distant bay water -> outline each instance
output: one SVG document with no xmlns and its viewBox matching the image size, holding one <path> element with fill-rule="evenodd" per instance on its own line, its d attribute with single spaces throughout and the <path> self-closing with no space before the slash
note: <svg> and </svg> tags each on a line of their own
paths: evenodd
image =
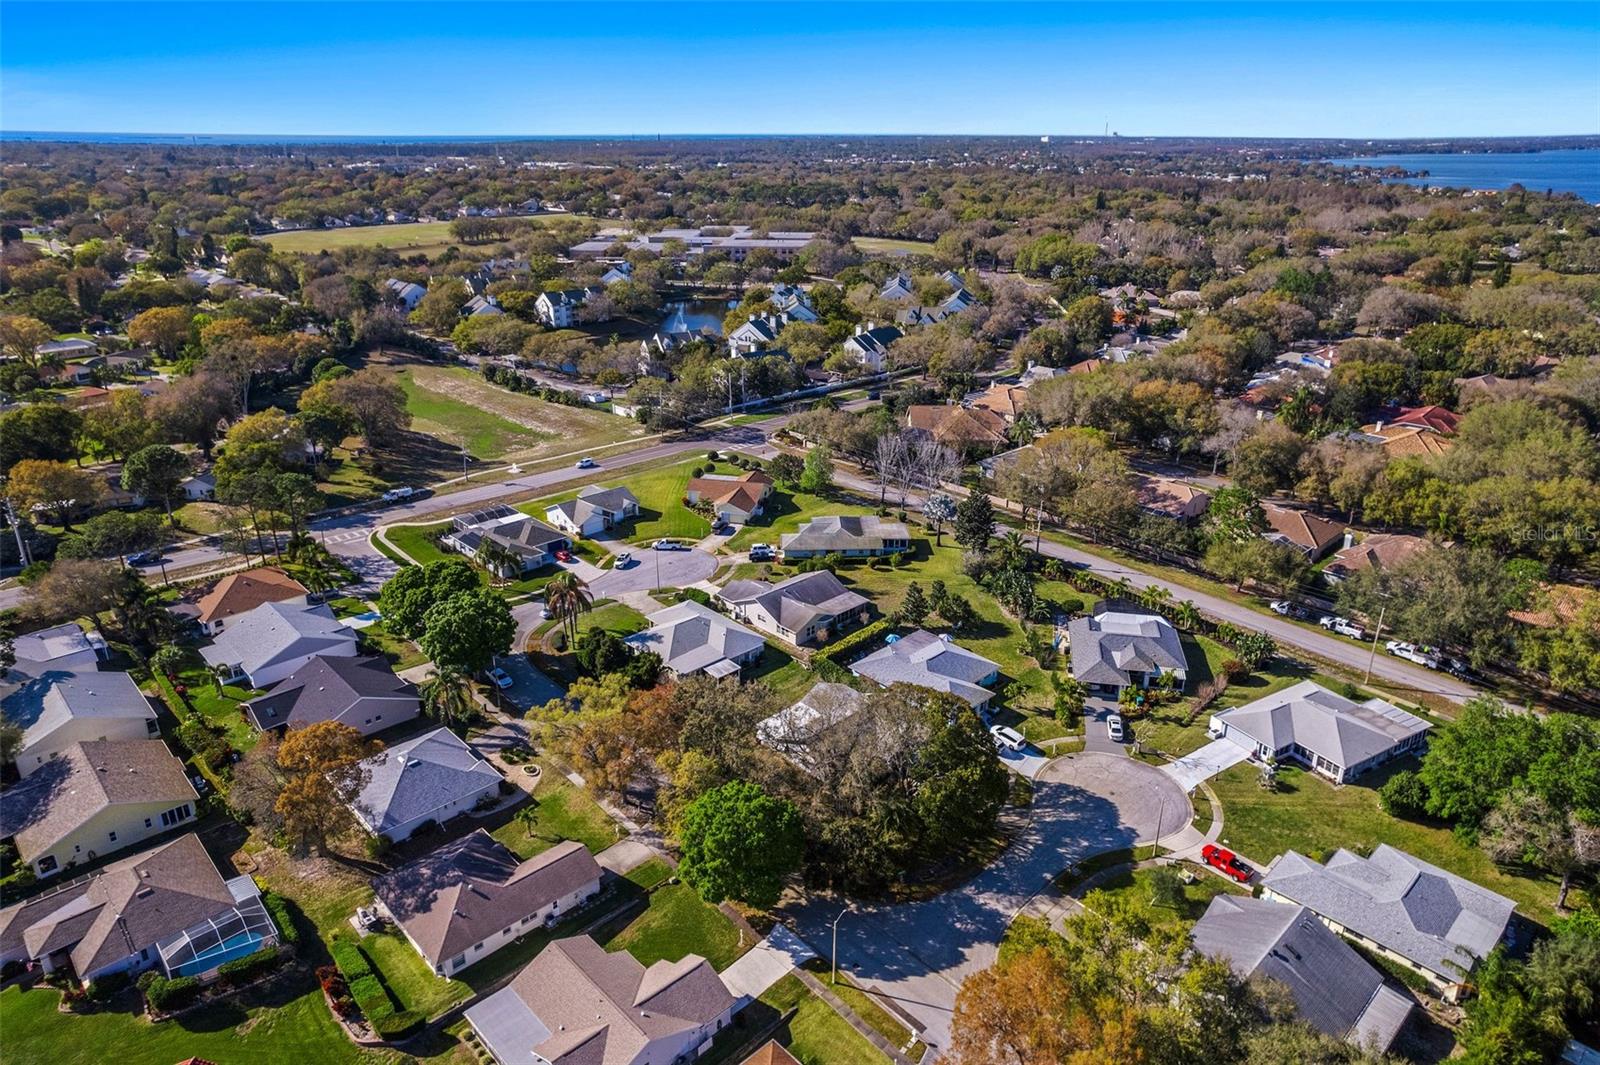
<svg viewBox="0 0 1600 1065">
<path fill-rule="evenodd" d="M 1327 160 L 1337 166 L 1396 167 L 1411 171 L 1426 171 L 1428 176 L 1388 179 L 1395 182 L 1417 185 L 1487 189 L 1503 189 L 1519 183 L 1531 192 L 1573 193 L 1589 203 L 1600 202 L 1600 149 L 1562 149 L 1534 152 L 1381 155 Z"/>
</svg>

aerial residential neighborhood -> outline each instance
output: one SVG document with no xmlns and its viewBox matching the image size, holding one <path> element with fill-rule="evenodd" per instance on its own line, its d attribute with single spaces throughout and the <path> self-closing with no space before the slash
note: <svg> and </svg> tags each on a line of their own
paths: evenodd
<svg viewBox="0 0 1600 1065">
<path fill-rule="evenodd" d="M 912 8 L 642 6 L 582 9 L 252 5 L 227 65 L 161 5 L 85 6 L 66 16 L 7 0 L 0 15 L 0 1003 L 0 1063 L 24 1065 L 1085 1065 L 1395 1065 L 1600 1063 L 1600 161 L 1590 12 L 1521 8 L 1174 10 L 1050 5 Z M 742 66 L 679 68 L 692 25 Z M 1541 60 L 1538 94 L 1515 91 L 1523 66 L 1548 49 L 1583 76 Z"/>
</svg>

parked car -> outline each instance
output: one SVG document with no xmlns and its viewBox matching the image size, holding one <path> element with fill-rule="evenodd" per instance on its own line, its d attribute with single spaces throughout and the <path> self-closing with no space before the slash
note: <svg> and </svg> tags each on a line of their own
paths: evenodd
<svg viewBox="0 0 1600 1065">
<path fill-rule="evenodd" d="M 1207 844 L 1202 849 L 1202 857 L 1205 862 L 1240 883 L 1247 883 L 1253 875 L 1253 871 L 1232 852 L 1214 844 Z"/>
<path fill-rule="evenodd" d="M 565 549 L 559 549 L 554 553 L 557 560 L 563 563 L 569 563 L 573 561 L 573 556 L 571 552 Z"/>
<path fill-rule="evenodd" d="M 1117 714 L 1110 714 L 1106 721 L 1109 737 L 1113 742 L 1123 742 L 1125 738 L 1124 722 L 1121 716 Z"/>
<path fill-rule="evenodd" d="M 663 551 L 669 551 L 684 550 L 688 549 L 674 541 L 665 539 L 661 539 L 654 542 L 653 549 Z"/>
<path fill-rule="evenodd" d="M 158 549 L 137 552 L 129 555 L 127 559 L 128 564 L 132 566 L 142 566 L 155 564 L 160 561 L 162 552 Z"/>
<path fill-rule="evenodd" d="M 202 798 L 210 794 L 213 789 L 209 781 L 202 775 L 198 773 L 190 774 L 190 781 L 197 795 Z"/>
<path fill-rule="evenodd" d="M 1321 626 L 1333 632 L 1359 640 L 1364 639 L 1365 633 L 1362 627 L 1349 619 L 1340 616 L 1330 615 L 1325 615 L 1318 621 Z"/>
<path fill-rule="evenodd" d="M 553 618 L 554 614 L 547 603 L 542 603 L 541 606 L 540 615 L 542 620 L 548 620 Z"/>
<path fill-rule="evenodd" d="M 989 731 L 998 748 L 1015 752 L 1020 752 L 1026 745 L 1026 740 L 1022 735 L 1012 728 L 1001 725 L 992 725 Z"/>
<path fill-rule="evenodd" d="M 1442 661 L 1442 667 L 1444 671 L 1460 679 L 1467 680 L 1472 680 L 1476 678 L 1476 674 L 1465 660 L 1451 656 L 1445 656 Z"/>
<path fill-rule="evenodd" d="M 504 690 L 511 688 L 514 683 L 513 678 L 502 668 L 497 666 L 489 669 L 486 673 L 486 677 L 497 689 Z"/>
<path fill-rule="evenodd" d="M 575 467 L 579 469 L 589 469 L 594 468 L 598 465 L 592 458 L 586 457 L 582 457 L 575 463 Z"/>
<path fill-rule="evenodd" d="M 1431 669 L 1440 669 L 1442 663 L 1439 655 L 1431 648 L 1411 644 L 1407 642 L 1390 640 L 1385 645 L 1389 654 L 1424 666 Z"/>
<path fill-rule="evenodd" d="M 1299 605 L 1287 600 L 1277 600 L 1270 603 L 1269 607 L 1274 613 L 1291 618 L 1302 619 L 1308 616 L 1307 610 Z"/>
<path fill-rule="evenodd" d="M 382 496 L 383 503 L 393 503 L 405 500 L 411 498 L 415 493 L 415 489 L 409 486 L 402 486 L 385 491 Z"/>
<path fill-rule="evenodd" d="M 630 552 L 621 552 L 616 555 L 614 564 L 614 568 L 620 569 L 629 567 L 635 562 Z"/>
<path fill-rule="evenodd" d="M 753 544 L 749 550 L 749 557 L 751 561 L 772 561 L 775 557 L 775 551 L 772 545 L 763 543 Z"/>
</svg>

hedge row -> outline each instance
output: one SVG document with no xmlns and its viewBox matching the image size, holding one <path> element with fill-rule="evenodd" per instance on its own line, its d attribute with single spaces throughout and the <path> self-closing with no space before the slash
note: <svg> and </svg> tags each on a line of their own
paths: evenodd
<svg viewBox="0 0 1600 1065">
<path fill-rule="evenodd" d="M 300 933 L 288 900 L 275 892 L 267 891 L 262 893 L 262 901 L 278 929 L 280 939 L 284 944 L 297 945 L 300 940 Z"/>
<path fill-rule="evenodd" d="M 242 986 L 278 965 L 283 958 L 276 946 L 268 946 L 249 955 L 223 963 L 218 969 L 218 975 L 222 982 L 231 986 Z"/>
<path fill-rule="evenodd" d="M 837 665 L 853 651 L 875 640 L 893 628 L 889 619 L 880 619 L 844 636 L 821 649 L 812 656 L 812 662 L 827 661 Z"/>
<path fill-rule="evenodd" d="M 347 985 L 349 992 L 376 1035 L 387 1041 L 398 1041 L 409 1037 L 421 1028 L 427 1018 L 417 1011 L 400 1010 L 372 967 L 369 959 L 356 943 L 340 938 L 331 942 L 330 951 Z"/>
<path fill-rule="evenodd" d="M 188 976 L 169 979 L 158 972 L 148 971 L 139 978 L 138 987 L 144 993 L 151 1008 L 161 1012 L 170 1012 L 184 1007 L 193 1002 L 200 992 L 200 982 L 196 977 Z"/>
</svg>

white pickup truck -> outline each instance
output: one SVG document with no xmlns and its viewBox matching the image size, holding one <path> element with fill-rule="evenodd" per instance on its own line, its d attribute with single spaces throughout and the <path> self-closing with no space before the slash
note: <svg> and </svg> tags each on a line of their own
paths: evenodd
<svg viewBox="0 0 1600 1065">
<path fill-rule="evenodd" d="M 1389 654 L 1435 670 L 1441 668 L 1442 659 L 1432 648 L 1414 645 L 1403 641 L 1389 641 L 1384 645 Z"/>
<path fill-rule="evenodd" d="M 1359 640 L 1364 639 L 1365 635 L 1364 630 L 1360 625 L 1344 617 L 1332 615 L 1325 615 L 1320 619 L 1319 624 L 1330 631 Z"/>
</svg>

